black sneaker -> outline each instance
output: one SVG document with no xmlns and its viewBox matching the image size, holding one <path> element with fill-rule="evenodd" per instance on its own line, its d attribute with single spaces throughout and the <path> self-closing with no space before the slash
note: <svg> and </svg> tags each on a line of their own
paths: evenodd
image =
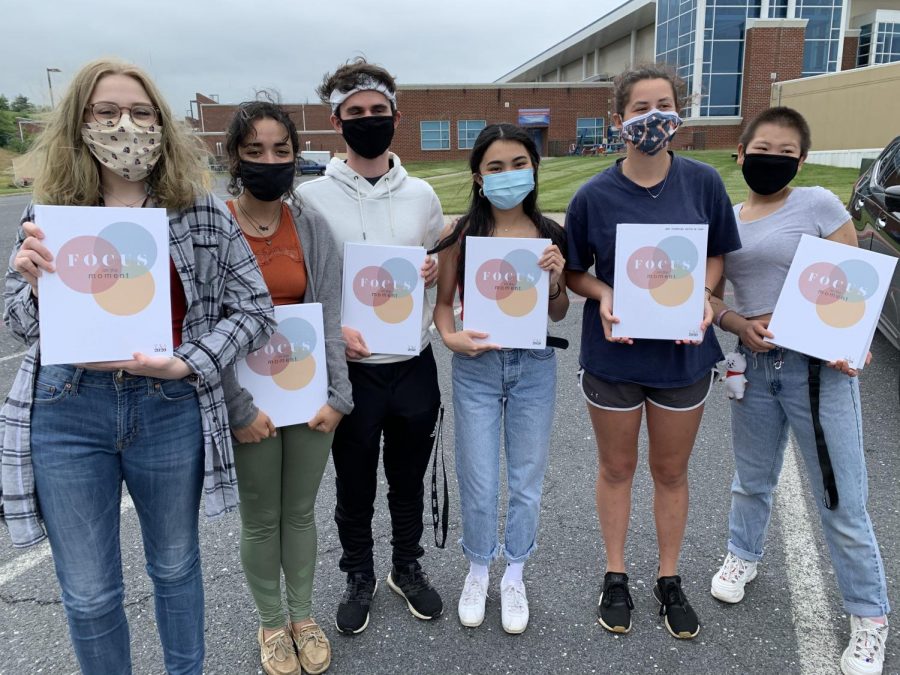
<svg viewBox="0 0 900 675">
<path fill-rule="evenodd" d="M 347 586 L 337 610 L 335 624 L 338 631 L 347 634 L 359 634 L 368 626 L 370 606 L 377 587 L 377 580 L 373 573 L 347 573 Z"/>
<path fill-rule="evenodd" d="M 597 611 L 598 621 L 603 628 L 614 633 L 626 633 L 630 631 L 632 625 L 631 620 L 631 611 L 634 607 L 629 591 L 627 574 L 611 572 L 607 572 L 604 577 L 603 587 L 599 598 Z"/>
<path fill-rule="evenodd" d="M 428 580 L 428 576 L 422 570 L 419 564 L 415 562 L 401 567 L 393 566 L 386 580 L 390 588 L 406 600 L 410 612 L 419 619 L 426 620 L 434 619 L 442 613 L 443 605 L 441 597 Z"/>
<path fill-rule="evenodd" d="M 665 616 L 665 624 L 670 634 L 679 639 L 690 639 L 696 637 L 700 630 L 699 620 L 695 612 L 689 603 L 681 587 L 681 576 L 659 577 L 653 589 L 653 595 L 660 604 L 659 616 Z"/>
</svg>

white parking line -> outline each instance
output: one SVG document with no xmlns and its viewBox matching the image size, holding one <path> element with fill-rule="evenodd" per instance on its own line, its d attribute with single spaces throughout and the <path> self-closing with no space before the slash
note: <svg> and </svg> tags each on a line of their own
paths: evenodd
<svg viewBox="0 0 900 675">
<path fill-rule="evenodd" d="M 44 562 L 51 554 L 49 544 L 45 541 L 42 543 L 0 566 L 0 587 L 22 575 Z M 123 514 L 134 507 L 132 500 L 128 494 L 123 496 L 120 512 Z"/>
<path fill-rule="evenodd" d="M 10 361 L 9 360 L 22 358 L 26 353 L 27 355 L 27 350 L 21 352 L 1 357 L 0 358 L 0 362 Z"/>
<path fill-rule="evenodd" d="M 787 567 L 786 574 L 791 601 L 791 611 L 801 673 L 805 675 L 834 672 L 840 656 L 840 646 L 835 639 L 830 623 L 823 615 L 823 599 L 826 595 L 826 585 L 822 570 L 823 561 L 818 553 L 811 526 L 813 519 L 818 519 L 818 513 L 810 514 L 806 504 L 803 487 L 798 470 L 798 452 L 794 439 L 790 438 L 785 452 L 784 463 L 776 495 L 776 510 L 781 524 Z"/>
</svg>

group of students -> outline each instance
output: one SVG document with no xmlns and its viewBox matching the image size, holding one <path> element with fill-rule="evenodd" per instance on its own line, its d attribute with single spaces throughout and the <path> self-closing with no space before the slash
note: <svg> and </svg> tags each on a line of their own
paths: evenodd
<svg viewBox="0 0 900 675">
<path fill-rule="evenodd" d="M 231 200 L 224 204 L 209 194 L 203 156 L 142 70 L 113 60 L 94 61 L 79 72 L 33 149 L 42 166 L 34 185 L 34 203 L 79 206 L 162 207 L 168 211 L 174 359 L 140 354 L 121 362 L 40 366 L 38 277 L 56 269 L 30 205 L 24 214 L 6 278 L 4 319 L 12 332 L 30 345 L 2 411 L 2 507 L 14 546 L 28 546 L 48 536 L 74 648 L 82 673 L 131 673 L 129 630 L 124 611 L 119 526 L 123 480 L 139 517 L 167 673 L 202 673 L 204 608 L 197 529 L 201 493 L 210 517 L 240 506 L 240 558 L 259 616 L 259 655 L 266 674 L 322 673 L 332 661 L 330 641 L 311 615 L 317 537 L 313 507 L 330 451 L 336 472 L 336 517 L 347 584 L 334 621 L 340 633 L 355 634 L 367 628 L 376 587 L 372 530 L 379 458 L 383 456 L 391 523 L 392 564 L 386 581 L 419 620 L 440 616 L 444 603 L 421 567 L 424 484 L 441 403 L 429 332 L 432 319 L 452 357 L 454 431 L 464 554 L 470 566 L 457 604 L 460 623 L 476 628 L 484 619 L 491 561 L 503 554 L 507 562 L 500 584 L 501 624 L 508 633 L 523 633 L 530 618 L 522 568 L 536 546 L 543 479 L 549 457 L 557 384 L 555 349 L 502 349 L 487 334 L 458 329 L 453 301 L 463 303 L 466 236 L 537 237 L 552 241 L 538 261 L 549 277 L 548 317 L 557 322 L 567 315 L 570 290 L 584 297 L 579 379 L 597 442 L 596 506 L 607 559 L 596 615 L 603 628 L 620 634 L 633 627 L 625 548 L 641 420 L 646 411 L 659 559 L 654 592 L 668 631 L 677 638 L 695 638 L 701 625 L 683 590 L 677 565 L 688 513 L 688 464 L 717 361 L 723 358 L 711 324 L 735 334 L 748 361 L 746 396 L 730 406 L 735 464 L 727 557 L 710 585 L 715 598 L 738 603 L 758 570 L 789 429 L 793 431 L 809 473 L 852 633 L 840 663 L 844 673 L 881 673 L 889 612 L 883 564 L 868 515 L 858 382 L 846 363 L 826 364 L 771 344 L 767 324 L 801 233 L 854 244 L 854 229 L 840 201 L 825 189 L 788 187 L 810 148 L 809 128 L 798 112 L 771 108 L 747 125 L 737 153 L 749 190 L 747 200 L 733 208 L 717 171 L 666 149 L 681 122 L 677 82 L 666 68 L 651 66 L 628 69 L 614 83 L 614 120 L 626 142 L 626 155 L 580 188 L 567 209 L 565 228 L 542 215 L 537 205 L 539 153 L 530 135 L 512 124 L 490 124 L 480 133 L 470 154 L 471 198 L 467 213 L 445 229 L 440 203 L 428 183 L 409 176 L 390 147 L 399 116 L 394 79 L 385 69 L 358 59 L 325 76 L 318 91 L 347 147 L 347 160 L 332 159 L 324 177 L 293 187 L 299 138 L 290 116 L 271 102 L 241 104 L 226 133 Z M 709 225 L 702 339 L 689 343 L 612 337 L 615 235 L 617 223 L 700 223 Z M 426 287 L 437 285 L 436 307 L 423 307 L 420 354 L 412 358 L 369 353 L 364 334 L 340 321 L 341 256 L 344 242 L 423 246 L 430 251 L 419 269 Z M 273 305 L 322 303 L 329 399 L 307 424 L 277 428 L 235 377 L 234 361 L 263 345 L 274 329 Z M 508 499 L 504 539 L 498 543 L 501 446 L 506 456 Z M 826 441 L 834 482 L 825 486 L 817 439 Z M 817 418 L 811 413 L 808 380 L 814 369 L 820 382 Z M 734 288 L 734 306 L 723 302 L 726 277 Z M 825 487 L 840 495 L 825 506 Z"/>
</svg>

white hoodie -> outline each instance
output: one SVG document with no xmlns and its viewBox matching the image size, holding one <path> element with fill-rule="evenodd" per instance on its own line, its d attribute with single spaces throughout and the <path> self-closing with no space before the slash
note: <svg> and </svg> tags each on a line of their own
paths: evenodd
<svg viewBox="0 0 900 675">
<path fill-rule="evenodd" d="M 390 153 L 391 169 L 373 185 L 339 158 L 333 158 L 327 166 L 324 177 L 300 184 L 295 191 L 301 209 L 313 209 L 327 222 L 334 236 L 341 258 L 345 242 L 363 242 L 373 244 L 423 246 L 429 250 L 438 240 L 444 224 L 440 202 L 430 185 L 423 180 L 409 176 L 396 154 Z M 423 305 L 421 348 L 425 348 L 430 342 L 428 330 L 432 321 L 433 307 L 426 293 Z M 383 354 L 374 354 L 361 361 L 372 364 L 399 362 L 412 357 Z"/>
</svg>

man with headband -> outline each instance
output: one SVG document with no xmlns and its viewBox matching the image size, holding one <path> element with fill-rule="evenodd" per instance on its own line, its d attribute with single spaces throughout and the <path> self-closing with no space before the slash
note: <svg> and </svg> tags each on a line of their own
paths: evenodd
<svg viewBox="0 0 900 675">
<path fill-rule="evenodd" d="M 347 575 L 347 588 L 337 610 L 336 626 L 342 633 L 360 633 L 368 626 L 370 605 L 377 586 L 373 558 L 372 522 L 382 437 L 388 503 L 392 527 L 392 567 L 387 579 L 389 587 L 404 598 L 412 615 L 427 621 L 440 615 L 444 605 L 417 561 L 425 554 L 419 542 L 423 531 L 423 480 L 429 462 L 440 401 L 436 367 L 428 334 L 433 308 L 426 295 L 423 309 L 420 356 L 411 357 L 369 353 L 364 336 L 352 326 L 343 326 L 355 410 L 343 418 L 335 434 L 332 451 L 336 473 L 337 499 L 335 518 L 343 551 L 339 566 Z M 432 188 L 422 180 L 408 176 L 398 157 L 388 150 L 401 114 L 397 111 L 395 81 L 387 71 L 360 58 L 325 76 L 318 92 L 323 102 L 331 104 L 333 128 L 347 141 L 347 161 L 332 158 L 323 177 L 300 185 L 296 192 L 301 208 L 315 210 L 328 222 L 342 255 L 344 242 L 433 247 L 443 228 L 442 208 Z M 437 281 L 437 264 L 427 256 L 420 270 L 428 288 Z"/>
</svg>

